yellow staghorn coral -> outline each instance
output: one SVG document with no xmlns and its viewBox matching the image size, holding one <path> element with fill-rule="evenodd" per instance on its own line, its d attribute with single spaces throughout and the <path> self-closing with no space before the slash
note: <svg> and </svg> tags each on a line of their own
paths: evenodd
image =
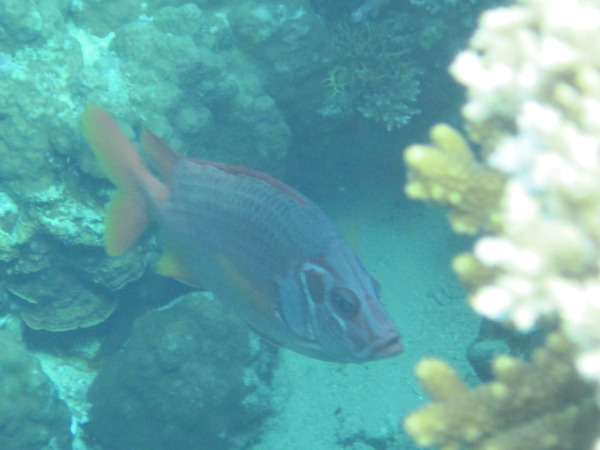
<svg viewBox="0 0 600 450">
<path fill-rule="evenodd" d="M 449 218 L 453 229 L 458 233 L 475 234 L 481 229 L 492 230 L 498 228 L 499 212 L 499 203 L 504 188 L 505 178 L 496 170 L 479 163 L 466 141 L 459 132 L 445 124 L 439 124 L 430 129 L 431 145 L 412 145 L 405 150 L 404 158 L 409 171 L 409 179 L 405 191 L 410 198 L 431 201 L 450 208 Z"/>
<path fill-rule="evenodd" d="M 510 324 L 521 332 L 555 323 L 572 345 L 555 345 L 556 338 L 529 363 L 502 356 L 494 365 L 497 380 L 471 391 L 459 385 L 452 370 L 441 363 L 424 363 L 417 372 L 436 402 L 406 420 L 406 429 L 421 445 L 441 445 L 448 449 L 466 446 L 485 449 L 590 448 L 600 449 L 599 419 L 600 393 L 600 136 L 600 0 L 521 0 L 509 7 L 488 11 L 482 17 L 468 49 L 461 53 L 450 68 L 454 77 L 468 88 L 468 101 L 462 111 L 470 138 L 482 147 L 482 162 L 464 159 L 465 143 L 439 145 L 439 138 L 433 137 L 433 145 L 406 151 L 411 176 L 407 191 L 412 197 L 444 202 L 453 209 L 470 211 L 475 203 L 466 194 L 484 188 L 479 174 L 487 170 L 497 171 L 503 180 L 497 199 L 477 223 L 487 233 L 477 239 L 472 252 L 458 256 L 452 264 L 471 291 L 470 302 L 474 309 L 488 319 Z M 436 397 L 436 388 L 445 377 L 455 388 L 457 395 Z M 442 164 L 461 175 L 448 182 Z M 454 167 L 466 167 L 471 179 Z M 591 383 L 588 389 L 577 377 Z"/>
<path fill-rule="evenodd" d="M 476 311 L 489 318 L 511 323 L 520 330 L 526 331 L 539 324 L 541 319 L 551 315 L 558 318 L 564 331 L 576 346 L 576 364 L 580 373 L 597 384 L 596 402 L 600 404 L 600 237 L 600 60 L 597 55 L 600 44 L 600 0 L 523 0 L 512 7 L 485 12 L 469 48 L 458 56 L 450 69 L 457 80 L 468 87 L 468 102 L 463 109 L 471 137 L 482 145 L 485 156 L 484 165 L 500 170 L 507 179 L 501 199 L 500 225 L 491 236 L 484 236 L 477 241 L 473 253 L 478 263 L 495 272 L 494 276 L 477 284 L 470 300 Z M 476 264 L 462 272 L 468 278 L 477 279 Z"/>
<path fill-rule="evenodd" d="M 539 449 L 578 450 L 589 448 L 599 428 L 599 412 L 591 398 L 593 389 L 579 378 L 572 360 L 573 347 L 564 336 L 557 333 L 549 336 L 545 347 L 535 351 L 532 363 L 505 355 L 496 358 L 493 365 L 494 381 L 473 389 L 468 389 L 451 367 L 438 359 L 426 359 L 420 362 L 416 370 L 417 376 L 425 389 L 435 402 L 408 416 L 403 424 L 407 432 L 420 446 L 438 445 L 445 450 L 466 448 L 492 450 L 535 450 Z"/>
<path fill-rule="evenodd" d="M 477 259 L 474 254 L 467 252 L 457 255 L 452 261 L 452 270 L 459 276 L 461 280 L 469 289 L 474 290 L 489 284 L 493 282 L 497 276 L 497 272 L 494 268 L 486 266 Z"/>
</svg>

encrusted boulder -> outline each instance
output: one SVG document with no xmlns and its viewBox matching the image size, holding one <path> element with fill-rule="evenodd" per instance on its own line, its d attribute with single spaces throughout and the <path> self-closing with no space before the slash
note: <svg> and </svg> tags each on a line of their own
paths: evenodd
<svg viewBox="0 0 600 450">
<path fill-rule="evenodd" d="M 257 432 L 262 421 L 269 412 L 268 390 L 260 380 L 264 374 L 255 369 L 265 357 L 253 347 L 247 327 L 235 316 L 224 309 L 220 303 L 198 292 L 181 297 L 168 306 L 145 314 L 135 324 L 130 338 L 122 351 L 115 355 L 100 372 L 89 392 L 89 400 L 92 405 L 87 432 L 89 438 L 103 447 L 115 450 L 136 449 L 195 448 L 226 449 L 240 448 Z"/>
<path fill-rule="evenodd" d="M 33 450 L 46 449 L 70 449 L 72 437 L 70 430 L 71 422 L 71 415 L 67 406 L 59 396 L 56 388 L 42 370 L 39 361 L 29 354 L 21 342 L 10 331 L 0 330 L 0 397 L 0 448 L 5 449 Z"/>
</svg>

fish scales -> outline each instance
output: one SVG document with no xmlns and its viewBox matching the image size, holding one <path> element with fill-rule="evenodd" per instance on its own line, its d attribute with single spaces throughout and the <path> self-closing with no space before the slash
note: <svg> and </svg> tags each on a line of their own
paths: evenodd
<svg viewBox="0 0 600 450">
<path fill-rule="evenodd" d="M 271 341 L 307 356 L 328 361 L 357 363 L 394 356 L 403 350 L 399 334 L 379 300 L 379 284 L 373 279 L 321 209 L 290 187 L 264 174 L 249 169 L 184 158 L 148 130 L 144 130 L 142 138 L 153 166 L 160 176 L 155 176 L 146 166 L 112 117 L 97 107 L 89 106 L 83 114 L 84 132 L 102 167 L 117 190 L 111 201 L 106 220 L 105 248 L 110 255 L 121 255 L 133 246 L 151 219 L 158 221 L 166 247 L 157 266 L 160 273 L 212 290 L 216 297 L 231 307 L 256 331 Z"/>
<path fill-rule="evenodd" d="M 262 308 L 277 311 L 283 302 L 294 301 L 294 298 L 279 298 L 277 281 L 308 259 L 323 251 L 330 242 L 341 239 L 334 226 L 316 205 L 301 196 L 296 199 L 262 179 L 238 173 L 232 174 L 217 168 L 182 160 L 174 170 L 173 183 L 169 186 L 171 194 L 170 200 L 162 214 L 166 230 L 178 230 L 174 238 L 178 243 L 194 274 L 223 301 L 244 314 L 256 328 L 278 335 L 287 333 L 281 323 L 265 322 L 261 313 Z M 231 281 L 232 274 L 213 262 L 220 257 L 230 262 L 235 261 L 235 269 L 238 276 L 243 278 L 260 301 L 250 303 L 244 302 L 239 290 Z"/>
<path fill-rule="evenodd" d="M 168 217 L 187 217 L 181 221 L 189 224 L 189 233 L 196 235 L 194 240 L 205 241 L 208 249 L 216 246 L 229 257 L 238 258 L 248 255 L 261 260 L 268 270 L 274 269 L 279 272 L 285 268 L 291 259 L 301 261 L 312 257 L 324 249 L 332 240 L 341 239 L 334 226 L 316 205 L 304 198 L 302 203 L 264 180 L 242 174 L 232 174 L 211 166 L 206 166 L 183 160 L 175 170 L 171 192 Z"/>
</svg>

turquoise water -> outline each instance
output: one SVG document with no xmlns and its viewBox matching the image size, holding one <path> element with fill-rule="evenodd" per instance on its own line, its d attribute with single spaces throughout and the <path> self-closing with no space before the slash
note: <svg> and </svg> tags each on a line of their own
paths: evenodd
<svg viewBox="0 0 600 450">
<path fill-rule="evenodd" d="M 5 449 L 408 449 L 415 448 L 399 425 L 405 415 L 426 401 L 412 371 L 416 362 L 427 355 L 447 359 L 470 382 L 478 381 L 464 354 L 477 335 L 480 321 L 465 305 L 463 290 L 449 268 L 450 259 L 470 244 L 449 231 L 443 211 L 404 198 L 403 147 L 427 139 L 427 129 L 438 120 L 460 125 L 461 89 L 451 81 L 445 69 L 472 32 L 478 12 L 498 2 L 415 0 L 376 3 L 365 18 L 353 23 L 351 14 L 368 2 L 323 0 L 171 1 L 3 0 L 0 4 L 0 256 L 3 289 L 0 304 L 0 448 Z M 89 103 L 98 104 L 115 116 L 127 134 L 134 140 L 142 124 L 190 157 L 248 166 L 280 178 L 319 204 L 340 228 L 382 288 L 382 300 L 403 336 L 404 354 L 358 365 L 317 361 L 263 341 L 214 297 L 153 272 L 161 244 L 152 226 L 130 253 L 108 258 L 102 247 L 105 209 L 112 187 L 102 174 L 81 132 L 81 113 Z"/>
</svg>

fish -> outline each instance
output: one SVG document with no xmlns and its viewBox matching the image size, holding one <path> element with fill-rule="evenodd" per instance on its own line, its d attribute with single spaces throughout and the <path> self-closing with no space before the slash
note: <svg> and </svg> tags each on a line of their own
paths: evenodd
<svg viewBox="0 0 600 450">
<path fill-rule="evenodd" d="M 239 315 L 259 335 L 280 346 L 315 359 L 343 363 L 358 363 L 395 356 L 403 351 L 399 333 L 380 301 L 380 285 L 370 274 L 321 208 L 290 186 L 264 173 L 246 167 L 193 159 L 179 154 L 145 127 L 141 130 L 141 139 L 148 165 L 111 115 L 98 106 L 89 105 L 82 114 L 83 133 L 109 181 L 116 186 L 106 211 L 104 245 L 107 255 L 115 256 L 123 254 L 133 246 L 151 222 L 157 222 L 163 251 L 155 267 L 158 273 L 207 290 Z"/>
</svg>

